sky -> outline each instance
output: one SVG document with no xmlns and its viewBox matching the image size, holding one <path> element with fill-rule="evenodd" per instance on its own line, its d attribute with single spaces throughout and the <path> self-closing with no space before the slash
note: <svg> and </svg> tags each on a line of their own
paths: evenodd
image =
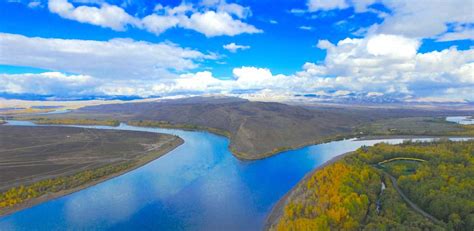
<svg viewBox="0 0 474 231">
<path fill-rule="evenodd" d="M 47 96 L 41 99 L 72 99 L 119 96 L 134 97 L 158 97 L 217 94 L 274 99 L 301 97 L 324 100 L 350 98 L 369 99 L 392 99 L 405 102 L 474 102 L 474 0 L 285 0 L 213 0 L 191 1 L 169 0 L 158 1 L 104 0 L 52 0 L 46 1 L 0 0 L 0 97 L 22 98 L 36 96 Z"/>
</svg>

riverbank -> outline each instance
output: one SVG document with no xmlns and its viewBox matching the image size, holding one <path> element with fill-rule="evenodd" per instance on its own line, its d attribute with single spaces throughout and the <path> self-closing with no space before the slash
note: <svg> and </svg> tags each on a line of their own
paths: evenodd
<svg viewBox="0 0 474 231">
<path fill-rule="evenodd" d="M 406 143 L 397 145 L 383 144 L 360 148 L 354 152 L 335 157 L 305 176 L 295 187 L 276 203 L 267 218 L 265 225 L 265 230 L 334 229 L 356 230 L 365 229 L 373 230 L 388 229 L 396 230 L 425 228 L 431 230 L 441 230 L 445 228 L 449 230 L 472 230 L 473 225 L 466 214 L 470 214 L 472 207 L 468 206 L 472 201 L 471 195 L 472 187 L 464 187 L 469 180 L 470 163 L 472 159 L 473 141 L 458 141 L 442 140 L 428 143 Z M 380 194 L 380 182 L 390 182 L 385 189 L 383 194 Z M 437 188 L 449 188 L 450 191 L 440 191 L 436 194 L 428 194 Z M 450 176 L 450 182 L 442 180 L 445 176 Z M 410 160 L 415 160 L 420 164 L 416 165 Z M 435 202 L 438 206 L 432 207 Z"/>
<path fill-rule="evenodd" d="M 285 206 L 289 203 L 292 197 L 295 193 L 297 189 L 298 189 L 307 183 L 308 179 L 316 172 L 338 161 L 348 155 L 349 155 L 355 152 L 346 152 L 331 159 L 308 173 L 289 191 L 274 205 L 270 212 L 267 216 L 265 223 L 264 230 L 270 230 L 276 227 L 280 218 L 283 214 Z"/>
<path fill-rule="evenodd" d="M 6 216 L 21 210 L 32 207 L 41 203 L 61 197 L 82 190 L 113 178 L 117 177 L 134 170 L 146 164 L 159 158 L 184 143 L 184 140 L 176 136 L 175 139 L 167 143 L 148 150 L 148 154 L 136 160 L 120 164 L 113 164 L 101 167 L 93 170 L 89 170 L 77 173 L 67 176 L 62 176 L 58 179 L 61 180 L 77 177 L 83 174 L 93 174 L 96 172 L 107 172 L 107 170 L 113 171 L 107 174 L 83 183 L 78 186 L 54 192 L 48 192 L 37 197 L 26 200 L 23 202 L 10 207 L 2 208 L 0 211 L 0 217 Z"/>
<path fill-rule="evenodd" d="M 48 125 L 95 125 L 110 126 L 115 127 L 120 125 L 120 122 L 117 120 L 104 120 L 86 119 L 82 119 L 62 118 L 64 119 L 57 118 L 53 119 L 49 118 L 44 118 L 41 117 L 37 118 L 25 118 L 20 120 L 25 120 L 34 122 L 35 124 Z"/>
<path fill-rule="evenodd" d="M 257 156 L 244 152 L 240 152 L 230 145 L 229 144 L 229 149 L 232 154 L 238 159 L 244 161 L 248 161 L 259 160 L 271 157 L 285 151 L 293 150 L 301 148 L 308 146 L 314 145 L 351 138 L 356 138 L 352 135 L 336 135 L 319 140 L 287 147 L 283 147 L 277 148 L 269 152 L 261 154 Z M 187 124 L 175 124 L 163 121 L 128 121 L 127 124 L 132 126 L 145 127 L 151 127 L 171 129 L 179 129 L 187 131 L 203 131 L 211 133 L 231 139 L 232 135 L 229 131 L 202 126 Z"/>
</svg>

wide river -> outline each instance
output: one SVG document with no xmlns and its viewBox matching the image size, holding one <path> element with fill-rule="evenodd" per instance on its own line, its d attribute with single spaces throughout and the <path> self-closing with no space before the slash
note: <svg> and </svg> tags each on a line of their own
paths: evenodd
<svg viewBox="0 0 474 231">
<path fill-rule="evenodd" d="M 110 180 L 66 196 L 40 204 L 5 217 L 0 218 L 0 230 L 184 230 L 261 230 L 267 215 L 276 202 L 309 172 L 334 157 L 347 152 L 355 150 L 363 145 L 369 146 L 380 142 L 401 143 L 403 139 L 367 140 L 345 140 L 310 146 L 291 151 L 287 151 L 272 157 L 255 161 L 240 161 L 233 156 L 228 149 L 229 142 L 227 138 L 204 132 L 154 128 L 135 127 L 122 124 L 117 127 L 95 126 L 77 126 L 101 129 L 117 129 L 165 133 L 178 135 L 186 142 L 174 150 L 142 167 Z M 34 125 L 30 122 L 9 121 L 8 125 Z"/>
</svg>

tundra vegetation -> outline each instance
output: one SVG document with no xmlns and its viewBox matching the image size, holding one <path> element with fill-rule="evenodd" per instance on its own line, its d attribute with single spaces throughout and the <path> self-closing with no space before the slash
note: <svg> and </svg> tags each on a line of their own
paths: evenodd
<svg viewBox="0 0 474 231">
<path fill-rule="evenodd" d="M 286 198 L 282 211 L 273 211 L 273 213 L 281 212 L 280 217 L 275 221 L 270 221 L 270 229 L 275 230 L 446 230 L 474 230 L 474 166 L 474 141 L 460 141 L 456 142 L 444 140 L 435 142 L 406 142 L 400 145 L 378 144 L 372 147 L 363 147 L 330 165 L 314 172 L 297 186 Z M 405 195 L 422 210 L 435 218 L 435 220 L 429 219 L 414 209 L 402 199 L 389 178 L 394 177 L 398 186 Z M 381 182 L 387 187 L 382 191 Z"/>
</svg>

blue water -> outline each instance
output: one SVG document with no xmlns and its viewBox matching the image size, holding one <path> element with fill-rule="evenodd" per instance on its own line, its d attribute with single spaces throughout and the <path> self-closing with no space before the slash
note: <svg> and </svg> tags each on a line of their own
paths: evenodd
<svg viewBox="0 0 474 231">
<path fill-rule="evenodd" d="M 354 150 L 363 145 L 372 145 L 379 142 L 400 143 L 402 139 L 357 141 L 346 140 L 311 146 L 292 151 L 288 151 L 267 159 L 255 161 L 240 161 L 232 156 L 227 147 L 229 142 L 226 138 L 204 132 L 174 130 L 168 129 L 134 127 L 123 124 L 116 128 L 103 126 L 80 126 L 102 129 L 119 129 L 167 133 L 177 135 L 184 139 L 185 143 L 162 157 L 140 168 L 97 185 L 63 197 L 49 201 L 0 219 L 0 230 L 167 230 L 262 230 L 265 218 L 274 204 L 306 174 L 313 169 L 334 157 L 343 153 Z M 31 125 L 30 122 L 11 121 L 9 125 Z"/>
<path fill-rule="evenodd" d="M 474 124 L 474 117 L 468 116 L 452 116 L 450 117 L 446 117 L 446 121 L 452 122 L 460 124 L 467 125 Z"/>
</svg>

